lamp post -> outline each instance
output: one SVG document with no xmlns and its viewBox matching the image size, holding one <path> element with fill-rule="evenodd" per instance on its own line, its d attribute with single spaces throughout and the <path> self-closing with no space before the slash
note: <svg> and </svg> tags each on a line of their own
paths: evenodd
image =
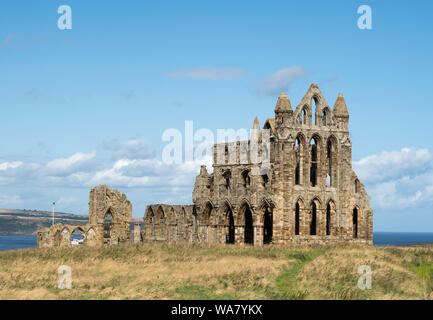
<svg viewBox="0 0 433 320">
<path fill-rule="evenodd" d="M 55 203 L 54 201 L 52 204 L 52 225 L 54 225 L 54 220 L 55 218 L 54 217 Z"/>
</svg>

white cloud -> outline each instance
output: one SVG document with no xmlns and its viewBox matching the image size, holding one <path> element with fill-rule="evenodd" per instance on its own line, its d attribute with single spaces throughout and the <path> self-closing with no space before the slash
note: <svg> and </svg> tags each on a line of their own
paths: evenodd
<svg viewBox="0 0 433 320">
<path fill-rule="evenodd" d="M 0 163 L 0 171 L 5 171 L 9 169 L 14 169 L 19 167 L 23 165 L 23 162 L 19 161 L 15 161 L 13 162 L 6 162 Z"/>
<path fill-rule="evenodd" d="M 126 141 L 123 145 L 113 152 L 112 158 L 115 160 L 122 159 L 147 159 L 153 157 L 155 154 L 155 149 L 145 144 L 143 140 L 137 139 Z"/>
<path fill-rule="evenodd" d="M 61 158 L 55 159 L 49 162 L 45 165 L 44 170 L 45 174 L 49 176 L 65 176 L 73 173 L 79 171 L 87 171 L 93 168 L 94 162 L 96 155 L 96 151 L 92 151 L 91 153 L 84 153 L 78 152 L 67 158 Z"/>
<path fill-rule="evenodd" d="M 200 67 L 199 68 L 183 69 L 175 71 L 168 73 L 168 77 L 175 78 L 192 78 L 206 80 L 227 80 L 238 79 L 244 74 L 244 70 L 239 68 L 232 68 L 226 67 L 222 68 Z"/>
<path fill-rule="evenodd" d="M 407 175 L 416 175 L 430 169 L 431 171 L 431 164 L 433 157 L 429 150 L 425 149 L 405 148 L 395 151 L 384 151 L 379 155 L 374 155 L 366 157 L 353 163 L 353 166 L 360 178 L 366 183 L 373 183 L 398 178 Z"/>
<path fill-rule="evenodd" d="M 68 157 L 53 159 L 44 163 L 21 161 L 0 162 L 0 184 L 1 190 L 0 205 L 12 208 L 17 205 L 26 206 L 26 199 L 32 196 L 32 208 L 36 200 L 33 194 L 41 194 L 41 190 L 49 190 L 48 197 L 53 192 L 60 194 L 57 198 L 64 211 L 74 211 L 74 208 L 80 208 L 81 213 L 87 202 L 87 193 L 90 188 L 99 184 L 106 184 L 134 195 L 135 199 L 144 210 L 145 204 L 156 202 L 181 203 L 190 201 L 196 175 L 200 172 L 200 165 L 206 165 L 210 173 L 212 168 L 212 155 L 179 164 L 168 164 L 146 152 L 142 153 L 139 149 L 146 146 L 139 140 L 130 140 L 122 145 L 118 145 L 112 149 L 115 156 L 97 159 L 96 151 L 88 153 L 77 152 Z M 369 156 L 353 162 L 354 169 L 372 197 L 371 205 L 374 211 L 407 212 L 415 208 L 433 208 L 433 154 L 427 149 L 405 148 L 395 151 L 385 151 L 380 154 Z M 73 190 L 81 190 L 79 195 Z"/>
<path fill-rule="evenodd" d="M 307 74 L 306 70 L 299 66 L 294 66 L 292 67 L 284 68 L 277 71 L 265 78 L 265 79 L 253 82 L 251 86 L 257 95 L 275 95 L 287 90 L 292 82 L 297 79 L 304 78 Z"/>
<path fill-rule="evenodd" d="M 374 155 L 366 157 L 358 161 L 353 162 L 354 169 L 361 181 L 366 185 L 367 191 L 372 197 L 372 208 L 381 208 L 398 211 L 425 206 L 433 205 L 433 155 L 426 149 L 404 148 L 396 151 L 385 151 L 378 155 Z"/>
</svg>

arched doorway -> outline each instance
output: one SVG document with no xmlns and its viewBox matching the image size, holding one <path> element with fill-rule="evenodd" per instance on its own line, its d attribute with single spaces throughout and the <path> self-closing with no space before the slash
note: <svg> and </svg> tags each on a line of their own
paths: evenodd
<svg viewBox="0 0 433 320">
<path fill-rule="evenodd" d="M 112 211 L 108 211 L 105 216 L 104 218 L 103 231 L 103 236 L 104 244 L 110 244 L 111 240 L 111 232 L 113 224 L 113 218 L 111 212 Z"/>
<path fill-rule="evenodd" d="M 273 220 L 272 213 L 266 205 L 266 207 L 264 213 L 264 225 L 263 242 L 264 244 L 268 244 L 272 242 L 273 230 Z"/>
<path fill-rule="evenodd" d="M 315 202 L 313 201 L 311 205 L 311 212 L 310 229 L 310 235 L 316 235 L 316 230 L 317 212 L 317 207 Z"/>
<path fill-rule="evenodd" d="M 358 209 L 355 207 L 353 210 L 353 238 L 357 238 L 358 236 Z"/>
<path fill-rule="evenodd" d="M 330 235 L 331 233 L 331 206 L 329 202 L 328 201 L 326 212 L 326 235 Z"/>
<path fill-rule="evenodd" d="M 82 245 L 84 242 L 84 232 L 80 228 L 75 228 L 71 234 L 71 239 L 70 237 L 71 245 L 73 246 Z"/>
<path fill-rule="evenodd" d="M 226 243 L 229 244 L 234 244 L 235 242 L 235 232 L 234 219 L 232 211 L 229 207 L 226 214 L 226 220 L 227 222 L 226 226 L 227 230 L 226 237 Z"/>
<path fill-rule="evenodd" d="M 254 235 L 253 222 L 253 218 L 252 213 L 248 205 L 246 205 L 244 211 L 244 220 L 245 224 L 244 231 L 244 240 L 246 244 L 254 244 Z"/>
<path fill-rule="evenodd" d="M 295 206 L 295 235 L 299 235 L 300 233 L 300 206 L 299 201 L 298 201 Z"/>
</svg>

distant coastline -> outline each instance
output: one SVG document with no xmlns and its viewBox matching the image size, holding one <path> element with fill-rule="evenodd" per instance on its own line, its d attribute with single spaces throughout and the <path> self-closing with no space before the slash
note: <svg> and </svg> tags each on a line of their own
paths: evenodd
<svg viewBox="0 0 433 320">
<path fill-rule="evenodd" d="M 386 247 L 390 246 L 401 247 L 433 247 L 433 232 L 373 232 L 373 243 L 375 247 Z M 36 235 L 18 235 L 14 234 L 12 235 L 0 235 L 0 251 L 36 247 Z M 135 220 L 131 225 L 132 228 L 133 223 L 139 222 L 139 219 L 133 219 Z"/>
<path fill-rule="evenodd" d="M 38 229 L 49 227 L 52 225 L 52 212 L 48 211 L 17 209 L 0 209 L 0 236 L 36 236 Z M 71 213 L 55 212 L 55 223 L 70 224 L 84 224 L 88 223 L 89 216 Z M 132 224 L 141 222 L 142 219 L 135 218 L 137 219 L 132 219 Z"/>
<path fill-rule="evenodd" d="M 47 211 L 12 209 L 0 209 L 0 235 L 8 235 L 25 236 L 36 235 L 37 229 L 48 227 L 52 225 L 52 212 Z M 87 223 L 88 219 L 88 215 L 80 215 L 71 213 L 55 212 L 55 223 Z"/>
</svg>

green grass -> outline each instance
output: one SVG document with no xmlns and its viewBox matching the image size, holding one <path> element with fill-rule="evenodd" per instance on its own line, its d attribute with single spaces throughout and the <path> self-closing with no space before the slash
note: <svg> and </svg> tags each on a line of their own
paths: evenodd
<svg viewBox="0 0 433 320">
<path fill-rule="evenodd" d="M 300 271 L 305 264 L 313 260 L 327 249 L 320 250 L 316 249 L 308 252 L 291 252 L 287 255 L 289 259 L 295 259 L 296 262 L 289 264 L 275 280 L 276 288 L 275 292 L 271 296 L 272 299 L 276 299 L 281 300 L 281 299 L 290 300 L 298 300 L 303 299 L 307 296 L 307 292 L 305 290 L 301 290 L 297 284 L 297 277 Z"/>
<path fill-rule="evenodd" d="M 144 245 L 103 248 L 85 248 L 27 249 L 0 253 L 0 299 L 284 299 L 431 299 L 433 295 L 433 248 L 373 247 L 351 245 L 343 246 L 268 246 L 262 247 L 219 245 L 196 245 L 144 244 Z M 59 290 L 56 285 L 58 277 L 57 269 L 62 263 L 72 267 L 73 290 Z M 372 273 L 372 290 L 362 290 L 357 287 L 359 265 L 370 265 Z"/>
</svg>

